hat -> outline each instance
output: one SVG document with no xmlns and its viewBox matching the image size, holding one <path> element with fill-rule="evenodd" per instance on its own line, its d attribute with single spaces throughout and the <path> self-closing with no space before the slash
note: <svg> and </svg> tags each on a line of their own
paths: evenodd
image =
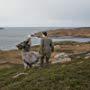
<svg viewBox="0 0 90 90">
<path fill-rule="evenodd" d="M 45 36 L 47 36 L 47 32 L 46 33 L 45 31 L 41 33 Z"/>
</svg>

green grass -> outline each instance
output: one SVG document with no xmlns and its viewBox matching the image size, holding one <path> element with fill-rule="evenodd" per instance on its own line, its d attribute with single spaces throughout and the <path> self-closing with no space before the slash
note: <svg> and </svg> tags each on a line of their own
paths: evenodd
<svg viewBox="0 0 90 90">
<path fill-rule="evenodd" d="M 51 65 L 47 67 L 41 68 L 33 68 L 25 71 L 24 69 L 23 71 L 23 66 L 20 65 L 14 66 L 13 67 L 8 69 L 4 69 L 0 70 L 0 90 L 90 90 L 90 60 L 75 60 L 77 61 L 73 61 L 69 63 L 63 64 L 59 64 Z M 28 75 L 17 77 L 19 78 L 13 79 L 12 77 L 18 73 L 20 73 L 21 72 L 25 72 L 29 74 Z"/>
</svg>

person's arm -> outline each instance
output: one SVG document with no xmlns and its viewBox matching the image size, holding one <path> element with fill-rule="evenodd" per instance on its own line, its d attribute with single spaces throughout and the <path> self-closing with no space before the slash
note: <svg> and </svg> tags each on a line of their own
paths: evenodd
<svg viewBox="0 0 90 90">
<path fill-rule="evenodd" d="M 43 52 L 44 41 L 45 40 L 41 39 L 40 51 L 41 55 Z"/>
<path fill-rule="evenodd" d="M 54 45 L 51 39 L 50 42 L 51 51 L 54 52 Z"/>
</svg>

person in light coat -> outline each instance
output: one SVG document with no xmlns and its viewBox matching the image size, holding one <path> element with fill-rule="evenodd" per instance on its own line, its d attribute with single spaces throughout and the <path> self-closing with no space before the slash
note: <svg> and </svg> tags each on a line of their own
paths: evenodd
<svg viewBox="0 0 90 90">
<path fill-rule="evenodd" d="M 49 64 L 49 60 L 51 56 L 51 54 L 54 50 L 54 46 L 52 41 L 49 37 L 48 39 L 47 32 L 42 32 L 41 46 L 40 50 L 41 58 L 41 66 L 43 66 L 44 62 L 45 59 L 46 61 L 47 66 Z"/>
</svg>

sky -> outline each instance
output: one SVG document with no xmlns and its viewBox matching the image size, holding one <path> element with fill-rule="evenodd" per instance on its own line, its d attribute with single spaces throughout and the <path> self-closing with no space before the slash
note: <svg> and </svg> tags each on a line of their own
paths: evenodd
<svg viewBox="0 0 90 90">
<path fill-rule="evenodd" d="M 0 0 L 0 26 L 3 27 L 89 27 L 90 25 L 90 0 Z"/>
</svg>

